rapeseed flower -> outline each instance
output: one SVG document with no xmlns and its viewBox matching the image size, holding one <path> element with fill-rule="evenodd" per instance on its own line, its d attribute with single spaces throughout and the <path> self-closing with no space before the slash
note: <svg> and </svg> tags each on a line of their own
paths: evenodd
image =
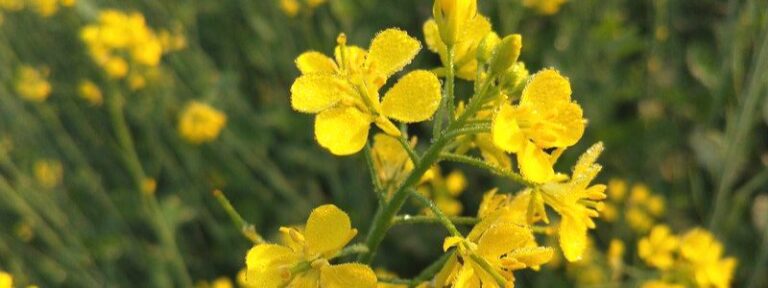
<svg viewBox="0 0 768 288">
<path fill-rule="evenodd" d="M 380 182 L 389 193 L 403 180 L 414 167 L 413 162 L 398 140 L 391 136 L 384 133 L 377 133 L 373 138 L 372 155 L 372 159 L 374 167 Z"/>
<path fill-rule="evenodd" d="M 477 57 L 478 46 L 484 41 L 486 46 L 493 47 L 500 41 L 499 36 L 491 30 L 491 25 L 488 19 L 481 15 L 477 15 L 466 22 L 463 32 L 457 38 L 454 48 L 454 69 L 457 77 L 470 81 L 474 81 L 476 77 L 476 72 L 479 65 Z M 448 48 L 445 43 L 441 40 L 440 31 L 437 23 L 433 18 L 424 23 L 423 30 L 427 48 L 431 51 L 438 54 L 444 66 L 448 64 Z M 445 74 L 445 68 L 440 68 L 435 71 L 440 75 Z"/>
<path fill-rule="evenodd" d="M 493 120 L 492 129 L 493 141 L 501 149 L 516 154 L 521 173 L 525 178 L 532 182 L 541 183 L 547 182 L 555 176 L 552 162 L 553 157 L 544 150 L 552 148 L 563 149 L 573 145 L 580 139 L 584 131 L 586 121 L 582 116 L 582 110 L 580 106 L 571 100 L 571 89 L 569 81 L 554 69 L 546 69 L 532 76 L 530 81 L 523 90 L 521 99 L 518 105 L 504 103 Z"/>
<path fill-rule="evenodd" d="M 289 287 L 330 287 L 375 288 L 377 280 L 376 276 L 369 266 L 355 263 L 339 264 L 333 265 L 329 264 L 329 260 L 333 259 L 350 240 L 357 234 L 357 230 L 352 228 L 348 215 L 334 205 L 322 205 L 312 211 L 306 223 L 306 228 L 302 231 L 295 228 L 282 227 L 280 231 L 285 235 L 286 242 L 282 245 L 274 244 L 259 244 L 255 246 L 247 253 L 246 260 L 247 269 L 246 276 L 247 283 L 257 284 L 263 288 L 291 286 Z"/>
<path fill-rule="evenodd" d="M 12 275 L 6 272 L 0 270 L 0 288 L 13 288 L 13 279 Z"/>
<path fill-rule="evenodd" d="M 554 251 L 550 248 L 537 246 L 532 232 L 529 228 L 517 224 L 496 219 L 486 219 L 494 223 L 482 225 L 478 224 L 467 238 L 453 236 L 445 239 L 444 250 L 457 246 L 458 253 L 448 261 L 436 278 L 436 287 L 468 288 L 473 287 L 514 287 L 514 271 L 529 268 L 538 270 L 539 266 L 550 260 Z M 499 286 L 499 281 L 503 281 L 505 286 Z"/>
<path fill-rule="evenodd" d="M 53 188 L 57 186 L 61 183 L 63 176 L 63 167 L 60 161 L 56 160 L 37 160 L 34 164 L 34 176 L 36 181 L 43 187 L 49 189 Z"/>
<path fill-rule="evenodd" d="M 29 66 L 21 66 L 17 72 L 17 77 L 15 85 L 16 91 L 23 99 L 34 102 L 43 102 L 50 96 L 52 89 L 51 84 L 48 82 L 47 77 L 48 71 L 45 69 L 39 70 Z"/>
<path fill-rule="evenodd" d="M 693 278 L 698 287 L 711 287 L 724 288 L 729 287 L 737 264 L 736 259 L 731 257 L 726 258 L 722 258 L 723 250 L 722 244 L 709 232 L 700 228 L 695 228 L 683 235 L 680 239 L 680 255 L 682 259 L 693 267 Z"/>
<path fill-rule="evenodd" d="M 447 176 L 443 176 L 438 166 L 431 168 L 431 173 L 429 178 L 424 180 L 417 190 L 421 194 L 433 200 L 440 210 L 449 216 L 456 216 L 460 215 L 463 209 L 463 204 L 456 198 L 462 194 L 467 186 L 467 181 L 465 175 L 461 172 L 457 170 L 450 172 Z M 424 213 L 431 215 L 431 209 L 425 208 Z"/>
<path fill-rule="evenodd" d="M 433 5 L 433 17 L 439 31 L 440 38 L 446 46 L 451 47 L 459 41 L 459 39 L 472 30 L 467 28 L 470 24 L 477 16 L 477 0 L 436 0 Z"/>
<path fill-rule="evenodd" d="M 547 15 L 552 15 L 557 13 L 561 6 L 568 0 L 523 0 L 523 4 L 524 6 L 535 10 L 542 14 Z"/>
<path fill-rule="evenodd" d="M 399 71 L 413 59 L 420 49 L 420 43 L 401 30 L 388 29 L 381 32 L 373 39 L 369 50 L 346 45 L 346 38 L 343 34 L 339 37 L 334 60 L 318 52 L 305 52 L 296 59 L 297 65 L 302 74 L 291 86 L 291 104 L 296 111 L 307 113 L 316 113 L 315 124 L 315 133 L 318 143 L 335 155 L 348 155 L 356 153 L 361 150 L 367 141 L 370 126 L 373 122 L 386 133 L 395 136 L 400 136 L 400 130 L 391 122 L 391 118 L 404 123 L 420 122 L 431 118 L 439 106 L 441 96 L 439 79 L 432 73 L 424 70 L 416 70 L 405 75 L 380 99 L 378 90 L 384 85 L 390 76 Z"/>
<path fill-rule="evenodd" d="M 211 141 L 217 138 L 227 121 L 226 115 L 207 104 L 195 101 L 191 101 L 180 114 L 178 128 L 179 134 L 185 139 L 191 143 L 198 144 Z"/>
<path fill-rule="evenodd" d="M 101 105 L 103 101 L 103 96 L 100 88 L 93 82 L 89 80 L 85 80 L 80 82 L 78 86 L 78 94 L 87 102 L 92 105 Z"/>
<path fill-rule="evenodd" d="M 662 270 L 666 270 L 672 267 L 674 263 L 673 253 L 678 249 L 679 243 L 679 238 L 672 234 L 670 228 L 665 225 L 658 225 L 652 229 L 648 237 L 641 239 L 638 243 L 638 255 L 649 265 L 658 268 Z"/>
</svg>

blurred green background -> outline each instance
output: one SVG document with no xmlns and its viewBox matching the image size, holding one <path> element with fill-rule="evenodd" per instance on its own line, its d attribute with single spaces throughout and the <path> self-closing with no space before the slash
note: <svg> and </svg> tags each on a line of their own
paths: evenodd
<svg viewBox="0 0 768 288">
<path fill-rule="evenodd" d="M 273 239 L 279 226 L 302 223 L 313 206 L 332 202 L 348 212 L 363 236 L 376 205 L 363 155 L 333 157 L 313 140 L 312 116 L 291 111 L 288 89 L 298 73 L 293 61 L 301 52 L 313 49 L 330 55 L 338 33 L 345 32 L 352 43 L 366 48 L 377 31 L 397 26 L 423 41 L 422 24 L 431 17 L 431 0 L 332 0 L 311 10 L 303 6 L 293 18 L 283 13 L 278 0 L 164 1 L 144 0 L 77 0 L 73 7 L 62 7 L 47 18 L 32 9 L 1 11 L 0 46 L 0 269 L 13 273 L 17 284 L 35 283 L 43 287 L 185 287 L 196 281 L 235 275 L 243 266 L 249 243 L 232 224 L 210 191 L 221 188 L 240 212 L 266 237 Z M 524 7 L 520 0 L 479 0 L 481 12 L 490 18 L 498 34 L 519 33 L 524 37 L 521 59 L 532 72 L 553 66 L 571 79 L 575 99 L 583 106 L 589 123 L 584 139 L 557 164 L 564 170 L 593 142 L 605 141 L 601 182 L 616 178 L 645 183 L 668 200 L 666 222 L 679 231 L 696 226 L 711 228 L 726 246 L 726 254 L 740 258 L 734 286 L 768 287 L 766 260 L 768 252 L 768 205 L 763 204 L 768 193 L 768 0 L 571 0 L 552 16 Z M 103 8 L 142 13 L 151 29 L 176 31 L 186 38 L 186 48 L 164 55 L 156 75 L 143 89 L 132 90 L 107 79 L 93 61 L 80 37 L 80 28 L 95 21 Z M 397 227 L 387 237 L 375 263 L 406 277 L 416 274 L 439 254 L 443 231 L 438 227 Z M 118 93 L 125 99 L 125 116 L 143 171 L 157 183 L 154 195 L 143 195 L 132 177 L 131 163 L 114 125 L 109 103 L 92 106 L 78 96 L 78 85 L 84 78 L 94 81 L 105 94 Z M 190 99 L 204 102 L 227 114 L 227 125 L 216 140 L 198 146 L 184 141 L 177 131 L 179 112 Z M 24 65 L 46 70 L 53 92 L 45 102 L 24 101 L 16 92 L 17 70 Z M 515 189 L 481 171 L 462 167 L 471 183 L 462 197 L 467 215 L 474 215 L 481 193 L 495 186 Z M 575 286 L 561 268 L 546 268 L 537 273 L 521 273 L 517 283 L 523 287 Z M 424 49 L 410 67 L 430 68 L 440 64 L 437 56 Z M 50 184 L 40 180 L 40 163 L 47 163 L 61 179 Z M 597 245 L 604 248 L 613 235 L 597 226 Z M 411 127 L 426 140 L 426 127 Z M 459 167 L 446 165 L 444 172 Z"/>
</svg>

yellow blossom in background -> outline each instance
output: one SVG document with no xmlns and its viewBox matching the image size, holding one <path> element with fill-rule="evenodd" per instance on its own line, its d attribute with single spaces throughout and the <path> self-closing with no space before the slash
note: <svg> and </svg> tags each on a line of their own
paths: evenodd
<svg viewBox="0 0 768 288">
<path fill-rule="evenodd" d="M 346 244 L 357 234 L 357 230 L 352 228 L 348 215 L 334 205 L 322 205 L 313 210 L 308 219 L 304 231 L 293 228 L 282 227 L 280 230 L 288 241 L 284 245 L 270 244 L 258 244 L 249 251 L 246 257 L 247 270 L 246 275 L 246 281 L 263 288 L 284 287 L 284 286 L 313 288 L 328 287 L 375 288 L 377 279 L 371 268 L 363 264 L 352 263 L 333 265 L 329 264 L 329 260 L 335 257 Z"/>
<path fill-rule="evenodd" d="M 380 182 L 388 193 L 391 193 L 394 188 L 403 180 L 414 167 L 414 165 L 407 153 L 398 140 L 391 136 L 384 133 L 378 133 L 373 137 L 372 156 L 372 160 Z"/>
<path fill-rule="evenodd" d="M 327 0 L 307 0 L 307 3 L 309 7 L 314 8 L 327 2 Z"/>
<path fill-rule="evenodd" d="M 17 77 L 15 85 L 16 91 L 23 99 L 34 102 L 43 102 L 48 98 L 52 90 L 51 84 L 47 80 L 47 69 L 39 70 L 29 66 L 21 66 L 17 71 Z"/>
<path fill-rule="evenodd" d="M 571 101 L 571 90 L 569 81 L 555 70 L 551 69 L 546 69 L 532 76 L 522 93 L 522 97 L 518 105 L 503 104 L 493 120 L 492 129 L 493 141 L 499 147 L 508 152 L 516 153 L 521 173 L 525 178 L 532 182 L 543 183 L 555 176 L 551 156 L 543 149 L 556 148 L 564 148 L 574 145 L 581 137 L 584 131 L 586 121 L 582 116 L 581 106 Z"/>
<path fill-rule="evenodd" d="M 82 80 L 78 86 L 78 93 L 80 96 L 82 98 L 90 104 L 93 105 L 101 105 L 103 101 L 103 96 L 101 91 L 99 87 L 93 82 L 89 80 Z"/>
<path fill-rule="evenodd" d="M 198 144 L 211 141 L 216 139 L 226 124 L 227 119 L 225 114 L 219 111 L 207 104 L 195 101 L 193 101 L 186 105 L 180 114 L 178 128 L 179 134 L 185 139 L 191 143 Z"/>
<path fill-rule="evenodd" d="M 644 288 L 684 288 L 687 286 L 680 284 L 673 284 L 658 280 L 652 280 L 644 283 L 639 287 Z"/>
<path fill-rule="evenodd" d="M 129 70 L 139 74 L 143 69 L 157 66 L 164 52 L 163 40 L 152 29 L 147 26 L 144 16 L 139 13 L 126 13 L 116 10 L 102 10 L 99 15 L 97 23 L 87 25 L 81 29 L 81 38 L 88 47 L 90 54 L 94 61 L 106 71 L 109 76 L 115 79 L 121 79 L 127 77 Z"/>
<path fill-rule="evenodd" d="M 669 227 L 665 225 L 660 225 L 654 227 L 651 231 L 649 236 L 641 239 L 638 243 L 638 253 L 641 259 L 645 261 L 649 265 L 664 270 L 671 268 L 674 263 L 673 253 L 678 248 L 679 240 L 676 236 L 672 235 Z"/>
<path fill-rule="evenodd" d="M 299 11 L 300 7 L 298 0 L 280 0 L 280 9 L 288 16 L 293 17 L 297 15 Z"/>
<path fill-rule="evenodd" d="M 541 186 L 540 196 L 544 201 L 536 202 L 538 192 L 532 196 L 531 209 L 542 211 L 544 203 L 552 207 L 561 217 L 561 221 L 559 225 L 559 243 L 565 257 L 568 261 L 579 261 L 587 247 L 587 230 L 597 227 L 592 219 L 598 217 L 603 205 L 602 201 L 607 197 L 605 193 L 606 186 L 602 184 L 590 185 L 592 181 L 603 167 L 595 162 L 604 149 L 602 143 L 596 143 L 580 156 L 569 180 L 562 182 L 548 182 Z M 540 212 L 543 221 L 548 221 L 544 212 Z"/>
<path fill-rule="evenodd" d="M 438 207 L 448 216 L 459 216 L 463 210 L 463 205 L 457 198 L 467 188 L 467 180 L 463 173 L 457 170 L 451 172 L 446 176 L 442 175 L 438 166 L 431 168 L 431 172 L 432 177 L 422 183 L 417 189 L 421 194 L 433 200 Z M 432 215 L 431 209 L 426 208 L 422 211 L 428 215 Z"/>
<path fill-rule="evenodd" d="M 723 250 L 722 244 L 709 232 L 699 227 L 688 232 L 681 237 L 680 244 L 680 256 L 693 267 L 695 283 L 700 287 L 711 287 L 724 288 L 729 287 L 738 261 L 733 257 L 722 258 Z"/>
<path fill-rule="evenodd" d="M 368 51 L 355 46 L 346 46 L 346 36 L 340 34 L 334 60 L 318 52 L 310 51 L 302 54 L 295 60 L 302 75 L 295 80 L 291 88 L 291 104 L 294 109 L 300 112 L 317 114 L 315 121 L 315 133 L 318 143 L 335 155 L 348 155 L 356 153 L 361 150 L 367 141 L 370 126 L 373 122 L 386 133 L 396 137 L 400 136 L 400 130 L 391 122 L 391 118 L 404 123 L 422 122 L 430 118 L 438 108 L 441 96 L 439 79 L 432 73 L 422 70 L 413 71 L 400 78 L 383 97 L 379 97 L 379 90 L 386 82 L 388 78 L 411 62 L 420 49 L 420 43 L 401 30 L 388 29 L 379 33 L 373 40 Z"/>
<path fill-rule="evenodd" d="M 209 283 L 209 282 L 205 281 L 201 281 L 195 284 L 195 288 L 234 288 L 233 282 L 227 277 L 220 277 Z"/>
<path fill-rule="evenodd" d="M 61 163 L 57 160 L 39 160 L 34 163 L 34 175 L 37 182 L 42 186 L 49 189 L 57 186 L 60 184 L 63 177 L 63 167 Z"/>
<path fill-rule="evenodd" d="M 12 275 L 6 272 L 0 270 L 0 288 L 13 288 L 13 279 Z"/>
<path fill-rule="evenodd" d="M 523 0 L 523 4 L 524 6 L 535 10 L 542 14 L 547 15 L 552 15 L 557 13 L 561 6 L 568 0 Z"/>
</svg>

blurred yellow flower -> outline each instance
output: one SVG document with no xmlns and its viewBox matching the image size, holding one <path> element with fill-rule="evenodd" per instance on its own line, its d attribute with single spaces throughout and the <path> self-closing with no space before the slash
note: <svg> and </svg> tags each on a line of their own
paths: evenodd
<svg viewBox="0 0 768 288">
<path fill-rule="evenodd" d="M 638 253 L 641 259 L 645 261 L 649 265 L 664 270 L 671 268 L 674 263 L 673 254 L 678 247 L 679 243 L 679 240 L 676 236 L 672 235 L 669 227 L 665 225 L 659 225 L 652 228 L 649 236 L 641 239 L 638 243 Z"/>
<path fill-rule="evenodd" d="M 12 275 L 6 272 L 2 271 L 0 271 L 0 288 L 13 288 L 13 279 Z"/>
<path fill-rule="evenodd" d="M 585 128 L 586 121 L 582 116 L 581 106 L 571 101 L 571 90 L 569 81 L 555 70 L 551 69 L 546 69 L 533 76 L 523 91 L 522 97 L 519 104 L 514 106 L 507 103 L 503 104 L 493 120 L 492 129 L 493 141 L 499 147 L 508 152 L 516 153 L 521 174 L 530 181 L 538 183 L 543 183 L 555 176 L 551 156 L 543 149 L 554 148 L 564 148 L 575 144 L 581 137 Z"/>
<path fill-rule="evenodd" d="M 297 15 L 299 11 L 300 7 L 298 0 L 280 0 L 280 9 L 288 16 L 293 17 Z"/>
<path fill-rule="evenodd" d="M 51 84 L 47 80 L 47 69 L 38 70 L 30 66 L 21 66 L 17 72 L 17 77 L 15 87 L 17 92 L 23 99 L 34 102 L 43 102 L 48 98 L 52 90 Z"/>
<path fill-rule="evenodd" d="M 568 0 L 523 0 L 523 4 L 524 6 L 535 10 L 542 14 L 547 15 L 552 15 L 557 13 L 561 6 Z"/>
<path fill-rule="evenodd" d="M 738 261 L 733 257 L 721 258 L 723 253 L 723 247 L 710 232 L 700 228 L 695 228 L 682 236 L 680 242 L 680 254 L 682 258 L 691 264 L 694 270 L 694 277 L 695 281 L 699 287 L 711 287 L 724 288 L 729 287 Z"/>
<path fill-rule="evenodd" d="M 433 200 L 438 207 L 448 216 L 459 216 L 463 210 L 463 204 L 456 198 L 466 189 L 467 181 L 463 173 L 457 170 L 453 171 L 444 177 L 440 171 L 439 167 L 437 165 L 431 169 L 432 173 L 430 178 L 426 180 L 416 189 L 423 195 Z M 428 215 L 432 215 L 432 211 L 428 208 L 424 208 L 423 213 Z"/>
<path fill-rule="evenodd" d="M 37 160 L 34 164 L 34 176 L 37 182 L 42 186 L 49 189 L 58 186 L 63 178 L 63 167 L 61 163 L 57 160 Z"/>
<path fill-rule="evenodd" d="M 675 284 L 669 283 L 659 280 L 652 280 L 646 282 L 641 285 L 641 288 L 684 288 L 687 286 L 680 284 Z"/>
<path fill-rule="evenodd" d="M 335 257 L 344 246 L 357 234 L 357 230 L 352 228 L 348 215 L 334 205 L 322 205 L 313 210 L 306 223 L 306 229 L 302 232 L 295 228 L 282 227 L 280 230 L 287 240 L 284 245 L 270 244 L 258 244 L 249 251 L 246 257 L 247 272 L 246 281 L 266 288 L 290 286 L 311 288 L 328 287 L 374 288 L 378 279 L 370 267 L 356 263 L 350 263 L 333 265 L 329 264 L 329 260 Z"/>
<path fill-rule="evenodd" d="M 316 113 L 315 124 L 315 133 L 318 143 L 335 155 L 349 155 L 360 151 L 367 141 L 370 125 L 374 123 L 385 132 L 393 136 L 400 136 L 400 132 L 390 119 L 406 123 L 420 122 L 429 119 L 438 108 L 441 96 L 439 79 L 430 72 L 422 70 L 412 71 L 404 76 L 380 99 L 378 90 L 385 84 L 388 78 L 411 62 L 420 49 L 420 43 L 401 30 L 388 29 L 381 32 L 374 38 L 368 51 L 358 47 L 346 45 L 346 38 L 342 33 L 339 37 L 334 60 L 318 52 L 305 52 L 295 60 L 302 75 L 294 81 L 291 90 L 291 104 L 296 111 L 307 113 Z"/>
<path fill-rule="evenodd" d="M 226 115 L 207 104 L 195 101 L 192 101 L 184 108 L 180 115 L 178 130 L 181 136 L 188 141 L 194 144 L 198 144 L 211 141 L 217 138 L 227 121 Z"/>
<path fill-rule="evenodd" d="M 101 105 L 103 101 L 103 96 L 101 91 L 99 87 L 93 82 L 89 80 L 84 80 L 79 83 L 78 89 L 78 95 L 92 105 Z"/>
</svg>

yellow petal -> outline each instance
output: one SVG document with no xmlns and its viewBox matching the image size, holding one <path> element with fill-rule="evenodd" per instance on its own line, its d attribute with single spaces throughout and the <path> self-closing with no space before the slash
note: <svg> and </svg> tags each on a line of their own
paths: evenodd
<svg viewBox="0 0 768 288">
<path fill-rule="evenodd" d="M 555 143 L 550 144 L 554 147 L 565 147 L 574 145 L 580 140 L 584 132 L 586 124 L 586 121 L 583 117 L 583 112 L 580 106 L 575 103 L 568 103 L 559 109 L 558 109 L 556 118 L 552 120 L 560 125 L 560 129 L 557 130 Z"/>
<path fill-rule="evenodd" d="M 551 247 L 526 247 L 515 251 L 511 254 L 509 256 L 516 259 L 518 261 L 527 265 L 527 267 L 536 267 L 546 263 L 553 257 L 554 251 Z"/>
<path fill-rule="evenodd" d="M 526 86 L 522 94 L 521 105 L 535 105 L 544 109 L 565 103 L 570 102 L 570 97 L 572 92 L 568 79 L 559 74 L 559 72 L 553 69 L 545 69 L 533 75 L 530 81 Z"/>
<path fill-rule="evenodd" d="M 404 76 L 385 94 L 382 104 L 382 111 L 387 117 L 392 118 L 405 123 L 419 122 L 424 121 L 432 117 L 439 105 L 441 97 L 440 88 L 440 82 L 434 74 L 425 70 L 416 70 Z"/>
<path fill-rule="evenodd" d="M 294 288 L 316 288 L 320 287 L 320 272 L 318 269 L 312 269 L 296 276 L 291 282 L 289 287 Z"/>
<path fill-rule="evenodd" d="M 351 240 L 356 235 L 357 230 L 351 228 L 350 220 L 347 214 L 334 205 L 329 204 L 315 208 L 310 215 L 307 221 L 305 233 L 306 242 L 310 256 L 320 255 L 325 258 L 329 258 L 333 256 Z"/>
<path fill-rule="evenodd" d="M 370 47 L 366 61 L 366 65 L 383 77 L 386 78 L 399 71 L 405 66 L 411 62 L 421 48 L 420 42 L 416 39 L 410 36 L 404 31 L 396 29 L 388 29 L 379 33 L 373 40 Z"/>
<path fill-rule="evenodd" d="M 365 62 L 367 51 L 357 46 L 348 45 L 344 51 L 344 57 L 342 57 L 342 53 L 341 46 L 337 46 L 335 50 L 334 55 L 336 60 L 345 70 L 349 70 L 356 71 L 362 68 Z"/>
<path fill-rule="evenodd" d="M 429 50 L 436 53 L 441 50 L 445 50 L 445 46 L 440 38 L 439 32 L 437 24 L 434 19 L 430 19 L 424 23 L 423 27 L 423 31 L 426 45 Z"/>
<path fill-rule="evenodd" d="M 581 260 L 583 254 L 587 246 L 587 228 L 585 224 L 568 213 L 563 215 L 559 228 L 559 235 L 560 237 L 559 242 L 566 259 L 571 262 L 577 261 Z"/>
<path fill-rule="evenodd" d="M 320 280 L 322 288 L 372 288 L 376 287 L 377 281 L 377 277 L 370 267 L 356 263 L 348 263 L 339 265 L 325 266 L 321 268 Z"/>
<path fill-rule="evenodd" d="M 524 146 L 523 150 L 517 154 L 517 158 L 521 173 L 524 178 L 535 183 L 543 183 L 555 176 L 554 170 L 550 161 L 547 153 L 531 142 L 527 142 Z"/>
<path fill-rule="evenodd" d="M 296 60 L 296 65 L 303 75 L 304 74 L 323 73 L 330 74 L 335 72 L 337 68 L 336 64 L 332 59 L 321 53 L 314 51 L 302 53 Z"/>
<path fill-rule="evenodd" d="M 463 238 L 461 237 L 455 236 L 451 236 L 446 238 L 445 239 L 443 245 L 443 250 L 446 251 L 450 248 L 456 246 L 463 241 Z"/>
<path fill-rule="evenodd" d="M 284 272 L 291 268 L 291 266 L 299 260 L 298 255 L 288 248 L 283 246 L 271 244 L 261 244 L 255 246 L 248 251 L 246 258 L 246 264 L 247 268 L 246 277 L 246 282 L 254 284 L 258 284 L 262 287 L 268 288 L 281 286 L 287 278 Z"/>
<path fill-rule="evenodd" d="M 478 242 L 477 253 L 487 259 L 492 265 L 499 260 L 501 256 L 519 248 L 523 248 L 533 237 L 531 231 L 518 225 L 510 223 L 497 223 L 497 224 L 488 229 L 481 237 Z"/>
<path fill-rule="evenodd" d="M 347 82 L 335 76 L 327 75 L 313 74 L 302 76 L 296 79 L 291 88 L 291 103 L 293 108 L 299 112 L 312 113 L 316 113 L 329 108 L 338 103 L 345 95 L 349 95 L 350 91 L 354 91 Z"/>
<path fill-rule="evenodd" d="M 521 151 L 526 141 L 525 135 L 524 135 L 517 122 L 517 117 L 515 109 L 511 104 L 504 104 L 497 113 L 493 120 L 491 133 L 492 132 L 493 144 L 505 151 L 514 153 Z"/>
<path fill-rule="evenodd" d="M 356 153 L 362 149 L 366 142 L 371 121 L 369 115 L 362 112 L 353 107 L 343 106 L 326 110 L 318 114 L 315 121 L 315 132 L 318 143 L 335 155 L 350 155 Z"/>
</svg>

